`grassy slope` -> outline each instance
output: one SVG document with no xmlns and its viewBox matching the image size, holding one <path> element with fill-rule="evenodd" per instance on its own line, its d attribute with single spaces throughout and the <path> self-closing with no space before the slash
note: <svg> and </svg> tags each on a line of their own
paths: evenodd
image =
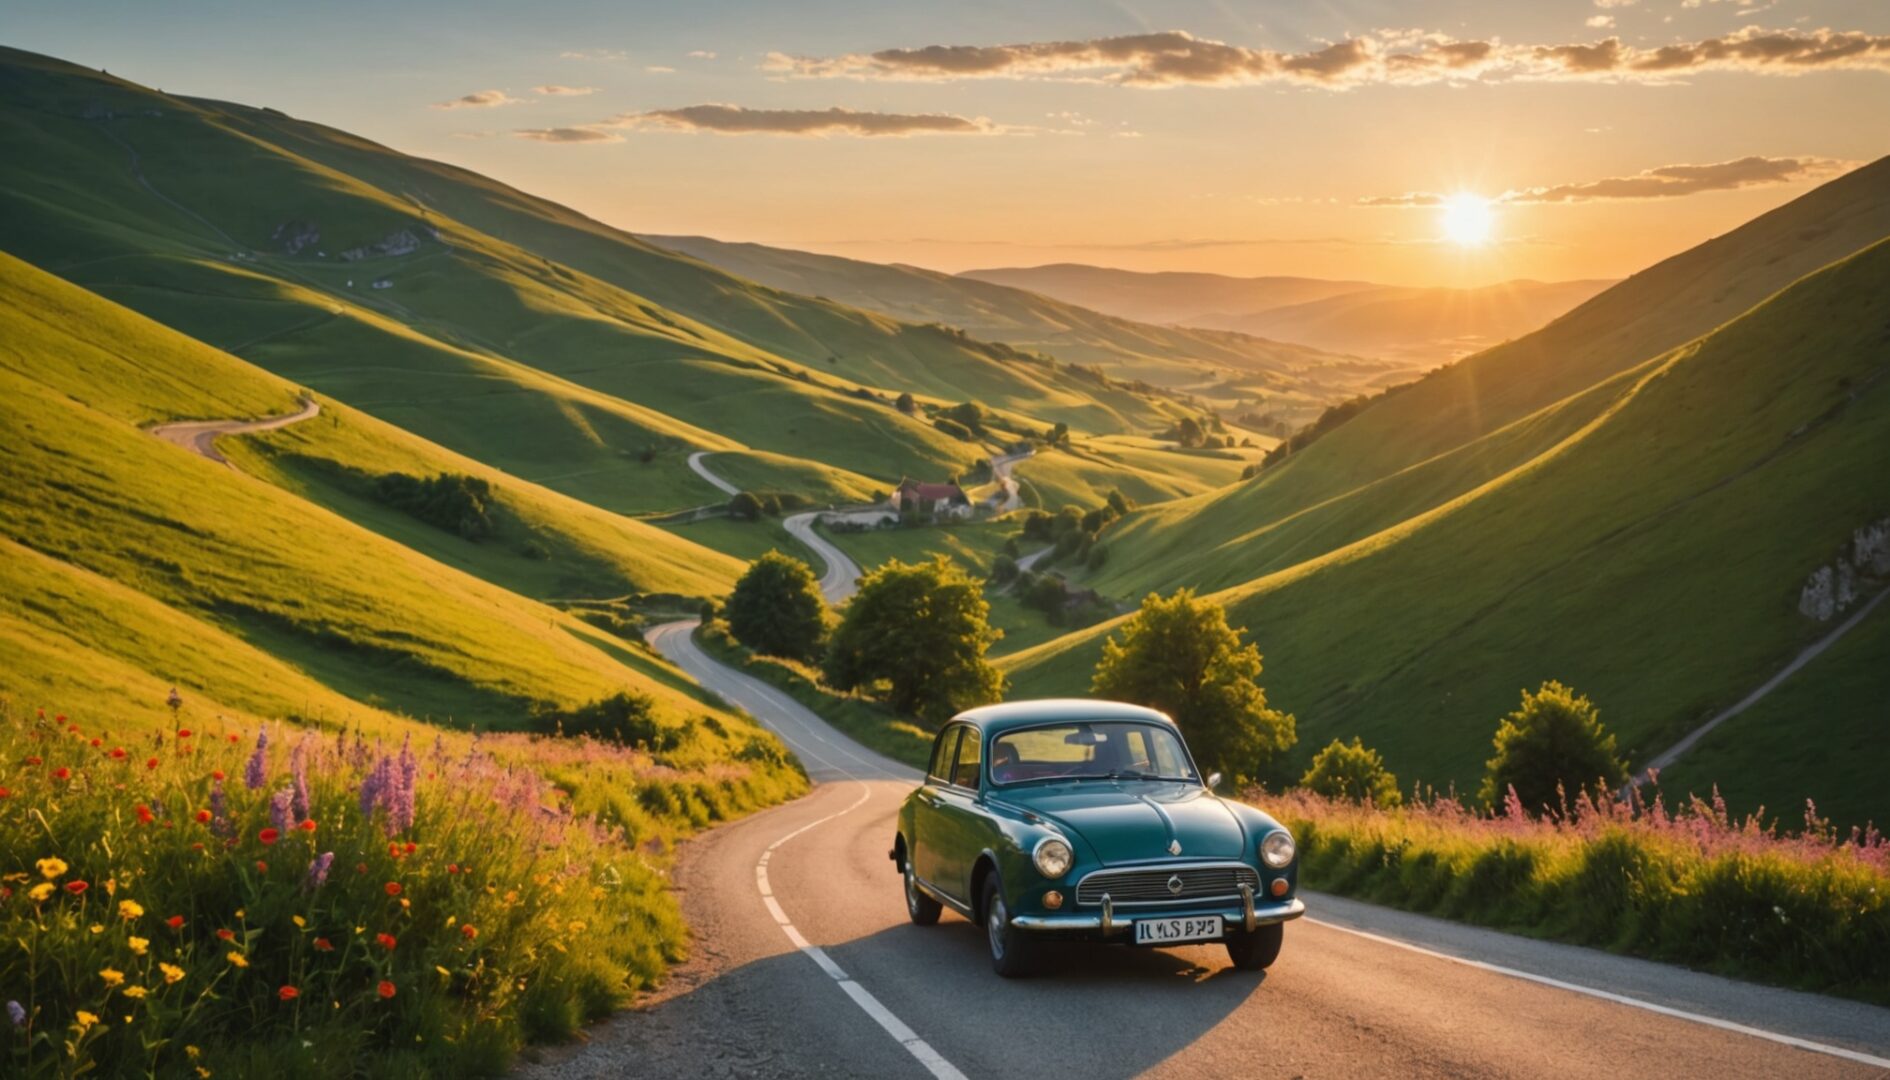
<svg viewBox="0 0 1890 1080">
<path fill-rule="evenodd" d="M 145 434 L 140 424 L 179 417 L 263 414 L 290 410 L 295 390 L 281 381 L 12 259 L 1 258 L 0 424 L 12 444 L 0 467 L 0 526 L 6 539 L 71 567 L 37 586 L 5 589 L 8 636 L 23 653 L 4 664 L 22 694 L 74 676 L 60 649 L 46 647 L 44 635 L 54 631 L 120 666 L 162 676 L 200 663 L 153 631 L 126 634 L 131 611 L 157 603 L 173 613 L 180 637 L 219 640 L 217 667 L 251 671 L 234 638 L 301 671 L 283 693 L 335 706 L 334 696 L 312 694 L 308 680 L 360 702 L 477 725 L 520 725 L 531 702 L 575 703 L 631 686 L 646 688 L 672 713 L 703 707 L 679 676 L 645 650 L 609 643 L 587 626 L 392 542 L 258 479 L 239 474 Z M 280 698 L 238 703 L 245 711 L 283 708 Z M 8 575 L 30 579 L 29 560 L 8 560 Z M 149 598 L 127 609 L 118 585 Z"/>
<path fill-rule="evenodd" d="M 1480 770 L 1491 732 L 1521 687 L 1558 677 L 1594 696 L 1631 759 L 1642 760 L 1770 674 L 1818 631 L 1794 611 L 1799 584 L 1854 527 L 1884 513 L 1882 489 L 1862 481 L 1890 456 L 1890 379 L 1884 377 L 1886 328 L 1890 326 L 1890 245 L 1881 245 L 1819 272 L 1715 333 L 1624 374 L 1621 387 L 1597 388 L 1589 420 L 1528 462 L 1427 513 L 1216 595 L 1268 653 L 1267 683 L 1276 702 L 1301 716 L 1300 758 L 1336 735 L 1362 734 L 1404 778 L 1468 785 Z M 1010 660 L 1019 693 L 1069 692 L 1085 685 L 1096 654 L 1097 633 L 1063 639 Z M 1807 760 L 1779 762 L 1764 788 L 1835 798 L 1845 778 Z M 1796 718 L 1796 737 L 1813 746 L 1836 742 L 1854 722 L 1841 710 Z M 1747 776 L 1736 771 L 1717 779 L 1735 794 Z M 1558 430 L 1561 407 L 1530 422 Z"/>
</svg>

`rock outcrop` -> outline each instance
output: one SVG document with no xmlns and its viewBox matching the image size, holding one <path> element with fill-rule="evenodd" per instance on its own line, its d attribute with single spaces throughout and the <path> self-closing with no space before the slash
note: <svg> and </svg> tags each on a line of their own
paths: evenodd
<svg viewBox="0 0 1890 1080">
<path fill-rule="evenodd" d="M 301 219 L 290 219 L 278 225 L 271 235 L 271 243 L 285 254 L 293 256 L 317 244 L 322 236 L 317 222 Z"/>
<path fill-rule="evenodd" d="M 340 253 L 340 258 L 346 262 L 378 257 L 404 256 L 417 251 L 426 239 L 438 240 L 438 231 L 429 226 L 419 225 L 396 230 L 378 241 L 345 250 Z"/>
<path fill-rule="evenodd" d="M 1820 622 L 1827 621 L 1851 608 L 1862 598 L 1872 594 L 1890 578 L 1890 516 L 1857 528 L 1832 563 L 1821 566 L 1812 572 L 1802 587 L 1798 607 L 1801 614 Z"/>
</svg>

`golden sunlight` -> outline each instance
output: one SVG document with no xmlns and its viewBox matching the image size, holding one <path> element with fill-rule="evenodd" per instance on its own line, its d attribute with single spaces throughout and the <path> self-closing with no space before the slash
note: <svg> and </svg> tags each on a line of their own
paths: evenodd
<svg viewBox="0 0 1890 1080">
<path fill-rule="evenodd" d="M 1490 200 L 1472 193 L 1460 193 L 1452 196 L 1443 203 L 1442 227 L 1445 237 L 1451 242 L 1464 247 L 1481 246 L 1489 240 L 1494 226 L 1494 211 Z"/>
</svg>

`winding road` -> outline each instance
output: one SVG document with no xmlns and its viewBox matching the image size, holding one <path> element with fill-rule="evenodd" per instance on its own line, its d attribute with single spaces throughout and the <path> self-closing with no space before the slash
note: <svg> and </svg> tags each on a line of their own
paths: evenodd
<svg viewBox="0 0 1890 1080">
<path fill-rule="evenodd" d="M 1057 944 L 1042 975 L 1029 980 L 1001 980 L 988 969 L 982 930 L 949 913 L 935 928 L 911 925 L 887 851 L 898 806 L 917 781 L 914 771 L 855 744 L 784 693 L 718 663 L 695 644 L 690 619 L 654 628 L 648 641 L 686 672 L 775 731 L 802 760 L 817 787 L 800 800 L 716 829 L 685 845 L 673 880 L 695 935 L 691 957 L 637 1007 L 593 1029 L 586 1044 L 548 1050 L 522 1072 L 531 1078 L 675 1077 L 1050 1078 L 1309 1076 L 1320 1077 L 1691 1076 L 1742 1078 L 1877 1076 L 1890 1069 L 1890 1009 L 1748 984 L 1597 951 L 1532 940 L 1309 892 L 1310 915 L 1290 926 L 1282 959 L 1267 973 L 1239 973 L 1218 946 L 1154 950 Z"/>
<path fill-rule="evenodd" d="M 304 396 L 302 409 L 292 414 L 252 421 L 230 420 L 190 421 L 157 425 L 149 429 L 149 433 L 159 438 L 226 466 L 231 464 L 215 447 L 215 440 L 221 436 L 258 433 L 277 429 L 320 415 L 320 405 L 311 397 Z"/>
<path fill-rule="evenodd" d="M 782 526 L 794 538 L 812 551 L 824 566 L 819 585 L 828 602 L 837 606 L 853 595 L 862 570 L 851 558 L 816 531 L 815 524 L 822 511 L 808 511 L 783 518 Z M 687 464 L 691 470 L 718 489 L 731 495 L 738 494 L 741 488 L 714 474 L 707 466 L 704 459 L 713 451 L 699 451 L 688 455 Z"/>
</svg>

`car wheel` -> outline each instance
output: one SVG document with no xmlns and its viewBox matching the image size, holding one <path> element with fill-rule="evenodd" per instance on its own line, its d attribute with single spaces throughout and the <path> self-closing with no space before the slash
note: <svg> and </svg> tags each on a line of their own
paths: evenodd
<svg viewBox="0 0 1890 1080">
<path fill-rule="evenodd" d="M 1014 978 L 1028 974 L 1034 967 L 1034 943 L 1028 934 L 1012 926 L 997 873 L 993 872 L 985 881 L 981 909 L 984 914 L 987 942 L 993 968 L 1001 977 Z"/>
<path fill-rule="evenodd" d="M 942 911 L 942 905 L 922 891 L 918 886 L 910 851 L 903 859 L 903 879 L 906 904 L 910 920 L 916 925 L 927 926 L 937 924 Z"/>
<path fill-rule="evenodd" d="M 1258 928 L 1251 932 L 1235 932 L 1226 939 L 1226 946 L 1234 966 L 1241 970 L 1262 970 L 1272 966 L 1282 949 L 1284 925 L 1276 923 Z"/>
</svg>

